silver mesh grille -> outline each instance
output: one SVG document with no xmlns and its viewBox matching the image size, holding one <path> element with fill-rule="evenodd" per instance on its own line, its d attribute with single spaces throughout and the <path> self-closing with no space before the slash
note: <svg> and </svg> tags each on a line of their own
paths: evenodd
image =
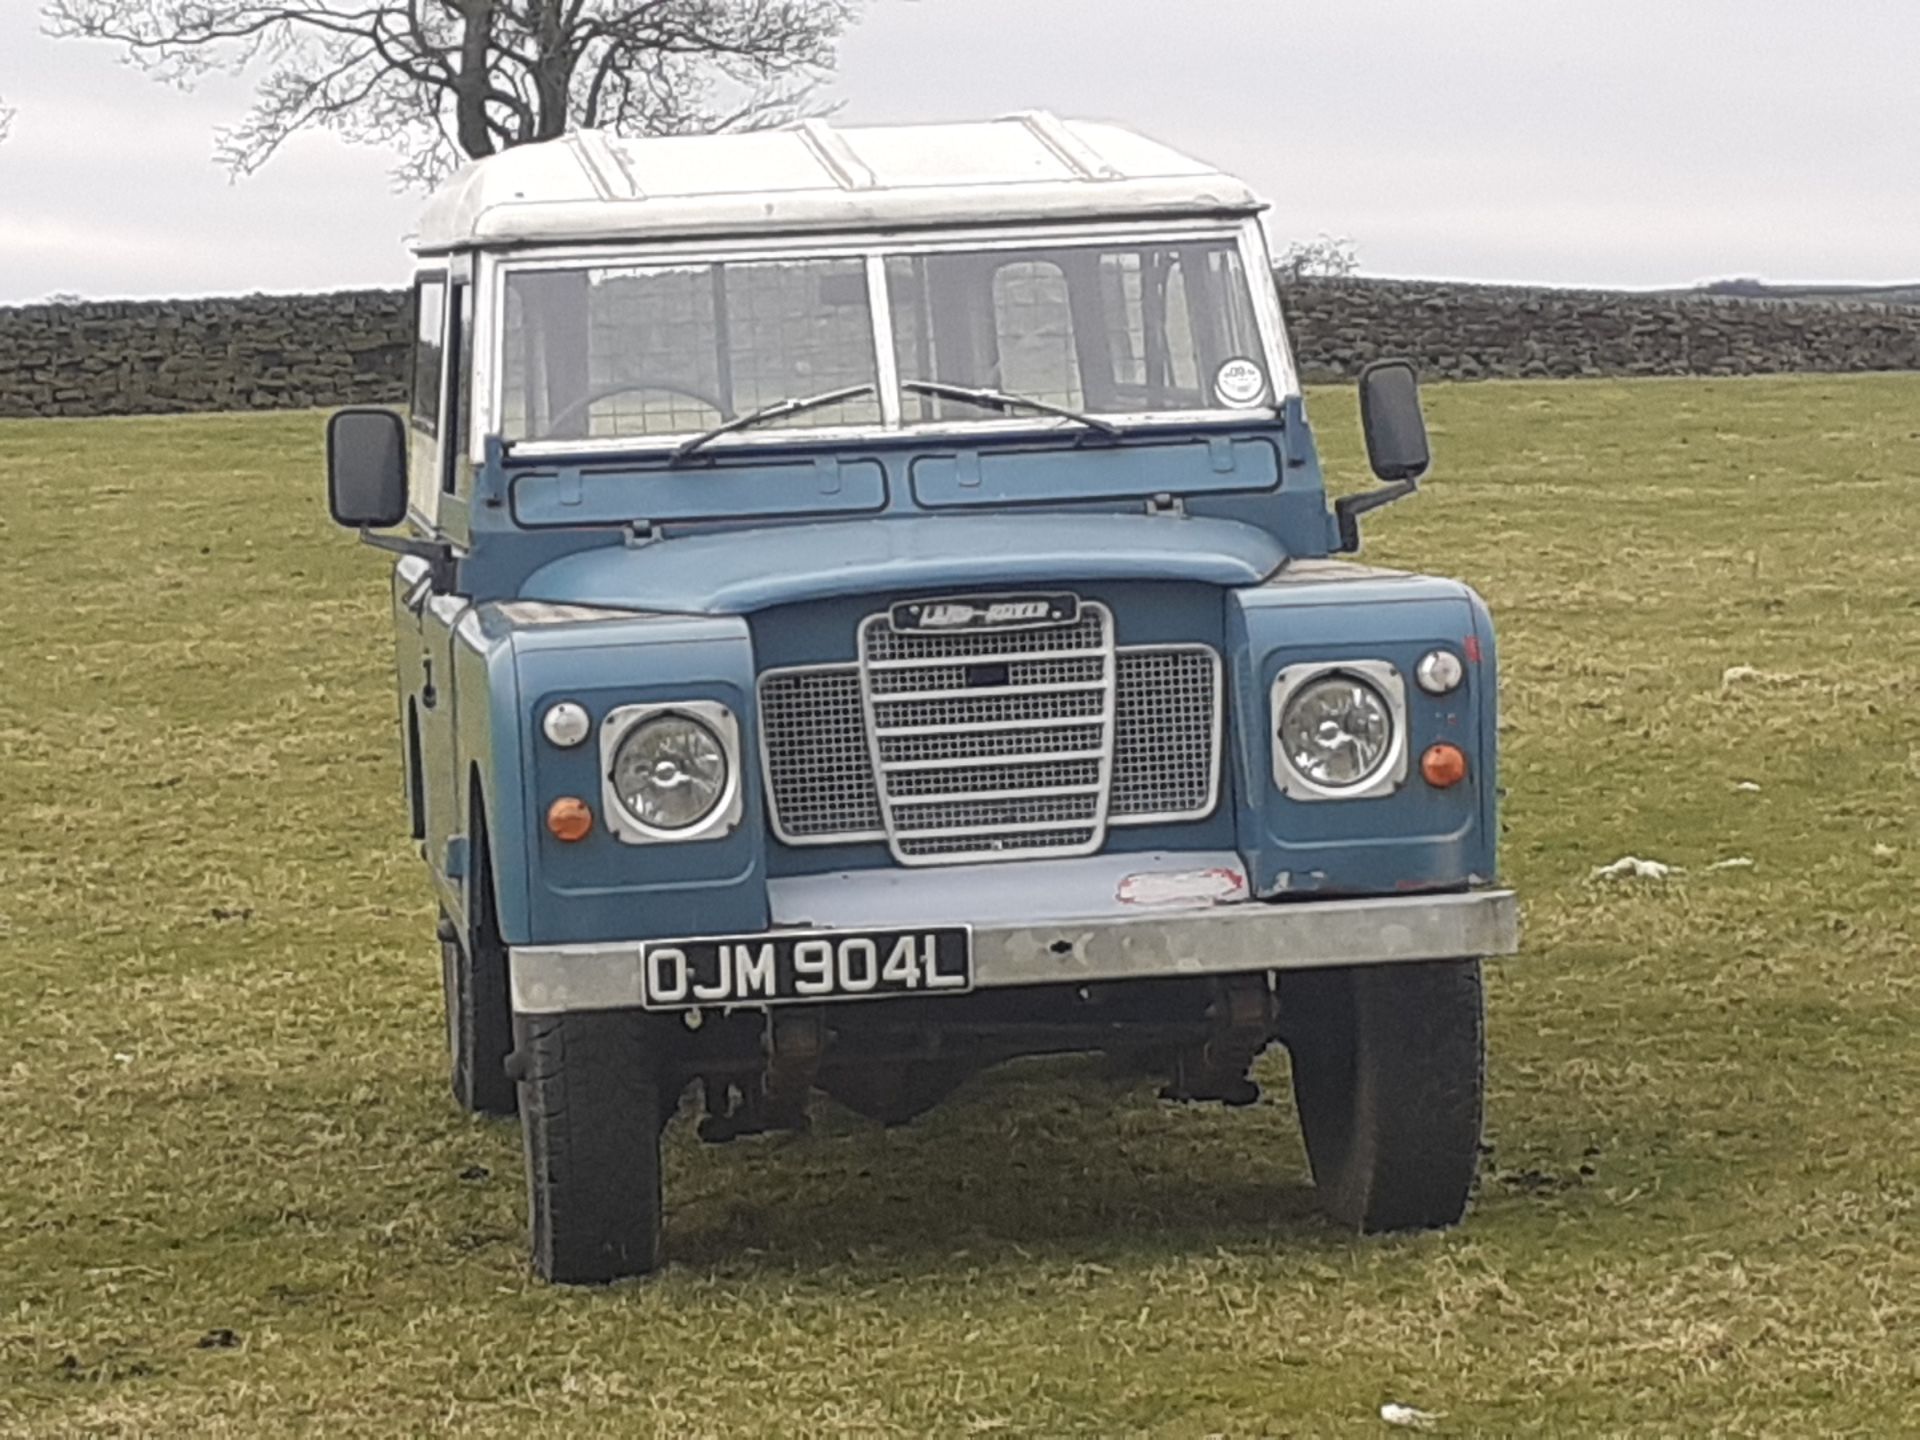
<svg viewBox="0 0 1920 1440">
<path fill-rule="evenodd" d="M 931 764 L 971 759 L 992 760 L 1007 757 L 1059 754 L 1082 754 L 1100 745 L 1099 727 L 1088 724 L 1003 731 L 975 731 L 948 735 L 887 737 L 882 743 L 883 758 L 899 767 L 914 763 Z M 850 667 L 846 673 L 857 676 L 857 672 Z M 864 727 L 863 716 L 857 723 Z"/>
<path fill-rule="evenodd" d="M 1119 654 L 1116 755 L 1111 804 L 1112 823 L 1139 823 L 1204 814 L 1211 810 L 1218 779 L 1218 742 L 1221 713 L 1219 658 L 1210 648 L 1125 650 Z"/>
<path fill-rule="evenodd" d="M 898 797 L 934 795 L 957 790 L 989 792 L 997 788 L 1026 791 L 1063 787 L 1093 788 L 1099 781 L 1098 759 L 1047 759 L 1017 766 L 1004 765 L 897 769 L 889 773 L 889 792 Z"/>
<path fill-rule="evenodd" d="M 888 838 L 902 864 L 936 864 L 1097 850 L 1108 826 L 1197 818 L 1213 811 L 1218 792 L 1223 704 L 1220 657 L 1207 645 L 1113 649 L 1109 614 L 1090 604 L 1073 625 L 1033 630 L 895 633 L 883 613 L 862 624 L 866 690 L 858 663 L 766 672 L 759 681 L 763 755 L 775 830 L 788 843 L 817 844 Z M 885 777 L 885 806 L 875 774 Z"/>
<path fill-rule="evenodd" d="M 867 618 L 859 633 L 866 719 L 882 815 L 895 857 L 903 864 L 944 863 L 1009 855 L 1090 854 L 1104 841 L 1110 779 L 1117 666 L 1109 611 L 1089 602 L 1068 625 L 947 632 L 897 631 L 886 612 Z M 1014 741 L 980 753 L 972 741 L 982 736 L 1004 741 L 1034 731 L 1054 732 L 1053 749 L 1033 751 Z M 909 761 L 897 746 L 915 741 Z M 1092 774 L 1063 774 L 1063 765 Z"/>
<path fill-rule="evenodd" d="M 1079 848 L 1084 844 L 1085 828 L 1023 832 L 1019 837 L 1001 836 L 988 841 L 985 850 L 978 836 L 944 837 L 902 837 L 898 846 L 920 864 L 976 862 L 984 858 L 1018 858 L 1036 853 L 1059 853 Z M 1011 843 L 1016 837 L 1022 844 Z"/>
<path fill-rule="evenodd" d="M 880 838 L 884 833 L 865 730 L 858 670 L 847 667 L 767 672 L 759 681 L 763 757 L 776 833 L 791 842 Z"/>
</svg>

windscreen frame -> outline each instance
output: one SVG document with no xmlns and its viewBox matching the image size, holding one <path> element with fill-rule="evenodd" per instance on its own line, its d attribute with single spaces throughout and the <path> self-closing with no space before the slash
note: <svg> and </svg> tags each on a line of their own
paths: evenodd
<svg viewBox="0 0 1920 1440">
<path fill-rule="evenodd" d="M 1231 427 L 1274 422 L 1300 389 L 1274 282 L 1264 230 L 1255 217 L 1155 222 L 959 228 L 913 233 L 686 241 L 612 246 L 596 243 L 483 255 L 477 285 L 486 317 L 482 348 L 484 429 L 475 428 L 476 458 L 485 435 L 500 435 L 505 408 L 505 294 L 509 276 L 536 270 L 857 258 L 865 263 L 882 418 L 878 425 L 752 428 L 728 436 L 707 448 L 710 454 L 763 447 L 910 440 L 959 441 L 971 436 L 1080 432 L 1076 421 L 1039 415 L 982 413 L 976 418 L 904 424 L 895 362 L 892 303 L 887 291 L 886 266 L 891 257 L 966 251 L 1152 246 L 1228 240 L 1237 246 L 1271 395 L 1270 403 L 1255 409 L 1212 409 L 1100 415 L 1123 428 Z M 671 451 L 687 434 L 512 441 L 510 453 L 528 458 L 580 454 L 648 454 Z"/>
</svg>

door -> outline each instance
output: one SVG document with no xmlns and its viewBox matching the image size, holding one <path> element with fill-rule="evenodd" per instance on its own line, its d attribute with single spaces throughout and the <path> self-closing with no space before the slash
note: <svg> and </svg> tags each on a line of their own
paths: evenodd
<svg viewBox="0 0 1920 1440">
<path fill-rule="evenodd" d="M 403 560 L 395 573 L 395 611 L 399 647 L 412 650 L 412 664 L 402 661 L 403 720 L 411 719 L 415 734 L 408 736 L 424 853 L 447 908 L 461 914 L 466 843 L 452 667 L 452 629 L 467 606 L 465 600 L 447 591 L 453 566 L 436 572 L 420 562 Z M 422 274 L 415 283 L 416 327 L 409 405 L 409 520 L 414 530 L 440 540 L 440 503 L 460 474 L 466 391 L 458 373 L 463 359 L 463 310 L 470 292 L 469 272 L 458 263 L 447 270 Z"/>
</svg>

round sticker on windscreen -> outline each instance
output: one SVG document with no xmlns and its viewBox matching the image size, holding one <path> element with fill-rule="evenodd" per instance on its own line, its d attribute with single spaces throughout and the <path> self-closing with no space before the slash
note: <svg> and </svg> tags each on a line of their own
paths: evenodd
<svg viewBox="0 0 1920 1440">
<path fill-rule="evenodd" d="M 1219 402 L 1234 409 L 1256 407 L 1267 392 L 1267 380 L 1264 372 L 1256 361 L 1242 357 L 1227 360 L 1220 368 L 1215 377 L 1215 389 Z"/>
</svg>

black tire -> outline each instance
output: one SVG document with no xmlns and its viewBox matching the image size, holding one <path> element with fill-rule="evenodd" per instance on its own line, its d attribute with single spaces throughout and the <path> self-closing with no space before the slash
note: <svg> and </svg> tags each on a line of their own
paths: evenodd
<svg viewBox="0 0 1920 1440">
<path fill-rule="evenodd" d="M 666 1111 L 657 1056 L 649 1052 L 645 1018 L 625 1011 L 517 1017 L 520 1110 L 527 1179 L 532 1260 L 540 1276 L 561 1284 L 597 1284 L 652 1272 L 661 1263 L 663 1211 L 660 1136 Z"/>
<path fill-rule="evenodd" d="M 513 1042 L 506 946 L 500 939 L 494 903 L 489 858 L 483 832 L 475 847 L 469 915 L 473 926 L 464 940 L 444 918 L 441 930 L 443 984 L 450 1056 L 450 1085 L 457 1103 L 470 1113 L 497 1116 L 513 1115 L 516 1105 L 514 1085 L 504 1069 Z"/>
<path fill-rule="evenodd" d="M 838 1070 L 824 1077 L 820 1086 L 837 1102 L 859 1115 L 887 1126 L 904 1125 L 929 1111 L 957 1090 L 973 1072 L 974 1066 L 954 1062 L 918 1060 Z"/>
<path fill-rule="evenodd" d="M 1464 1213 L 1475 1176 L 1482 1130 L 1485 1050 L 1481 973 L 1477 959 L 1285 972 L 1279 983 L 1282 1029 L 1292 1060 L 1294 1092 L 1320 1207 L 1337 1222 L 1365 1232 L 1437 1228 L 1456 1224 Z"/>
</svg>

